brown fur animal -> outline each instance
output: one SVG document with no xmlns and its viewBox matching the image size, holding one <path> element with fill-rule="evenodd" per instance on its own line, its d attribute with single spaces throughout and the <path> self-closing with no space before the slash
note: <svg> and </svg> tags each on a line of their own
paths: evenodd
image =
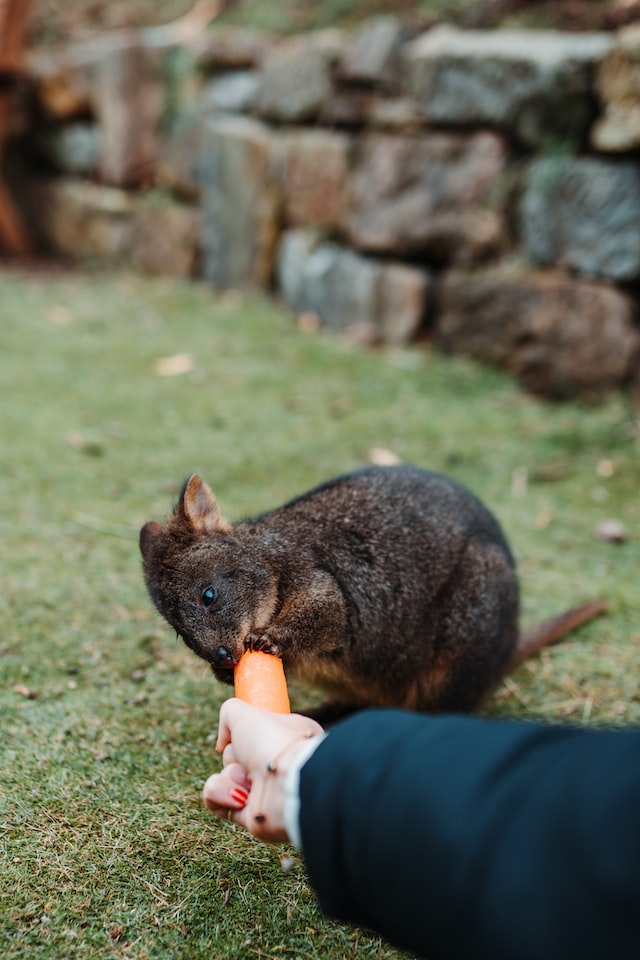
<svg viewBox="0 0 640 960">
<path fill-rule="evenodd" d="M 442 475 L 405 465 L 396 467 L 373 467 L 334 478 L 271 512 L 233 524 L 223 519 L 211 489 L 196 474 L 187 481 L 175 510 L 165 526 L 149 521 L 140 532 L 145 580 L 153 603 L 193 651 L 210 663 L 218 680 L 233 683 L 233 667 L 247 646 L 281 655 L 287 673 L 322 687 L 334 700 L 316 715 L 326 719 L 362 705 L 388 705 L 424 711 L 471 711 L 515 663 L 606 608 L 602 603 L 586 604 L 520 635 L 518 628 L 519 594 L 514 558 L 496 519 L 479 500 L 461 485 Z"/>
</svg>

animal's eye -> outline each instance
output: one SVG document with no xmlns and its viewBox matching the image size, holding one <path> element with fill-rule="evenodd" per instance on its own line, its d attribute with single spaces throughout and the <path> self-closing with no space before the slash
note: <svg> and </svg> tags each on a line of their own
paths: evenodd
<svg viewBox="0 0 640 960">
<path fill-rule="evenodd" d="M 207 586 L 203 591 L 201 597 L 202 603 L 205 608 L 209 608 L 216 600 L 218 596 L 218 591 L 212 586 Z"/>
</svg>

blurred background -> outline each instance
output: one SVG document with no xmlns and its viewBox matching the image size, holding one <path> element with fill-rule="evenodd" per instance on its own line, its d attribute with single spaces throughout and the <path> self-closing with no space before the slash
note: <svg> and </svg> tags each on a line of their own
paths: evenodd
<svg viewBox="0 0 640 960">
<path fill-rule="evenodd" d="M 640 565 L 638 387 L 640 239 L 640 4 L 631 0 L 396 2 L 332 0 L 325 2 L 32 2 L 0 0 L 0 714 L 4 723 L 0 747 L 0 952 L 4 958 L 400 957 L 378 939 L 320 917 L 296 851 L 264 848 L 202 811 L 200 787 L 219 762 L 214 750 L 218 705 L 230 693 L 168 628 L 145 595 L 137 539 L 142 523 L 167 517 L 188 474 L 202 474 L 229 520 L 271 509 L 330 476 L 371 463 L 411 462 L 449 474 L 476 492 L 500 519 L 518 560 L 525 626 L 583 601 L 606 599 L 609 613 L 513 671 L 482 707 L 485 714 L 593 725 L 636 724 L 640 718 L 637 571 Z M 321 696 L 291 683 L 292 705 L 301 709 Z"/>
</svg>

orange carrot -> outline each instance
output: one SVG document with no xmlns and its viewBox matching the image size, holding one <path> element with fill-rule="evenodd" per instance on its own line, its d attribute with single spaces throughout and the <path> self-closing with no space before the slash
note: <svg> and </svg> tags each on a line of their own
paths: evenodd
<svg viewBox="0 0 640 960">
<path fill-rule="evenodd" d="M 259 651 L 247 650 L 236 665 L 234 671 L 235 693 L 236 697 L 262 709 L 278 713 L 290 713 L 290 703 L 282 661 L 279 657 Z"/>
</svg>

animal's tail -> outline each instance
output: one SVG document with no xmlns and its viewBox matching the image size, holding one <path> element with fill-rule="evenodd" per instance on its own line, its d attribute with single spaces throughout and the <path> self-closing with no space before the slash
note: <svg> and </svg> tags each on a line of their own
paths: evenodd
<svg viewBox="0 0 640 960">
<path fill-rule="evenodd" d="M 514 655 L 511 660 L 509 667 L 513 667 L 543 647 L 559 640 L 571 631 L 608 610 L 608 605 L 603 601 L 595 601 L 573 608 L 530 627 L 520 634 Z"/>
</svg>

